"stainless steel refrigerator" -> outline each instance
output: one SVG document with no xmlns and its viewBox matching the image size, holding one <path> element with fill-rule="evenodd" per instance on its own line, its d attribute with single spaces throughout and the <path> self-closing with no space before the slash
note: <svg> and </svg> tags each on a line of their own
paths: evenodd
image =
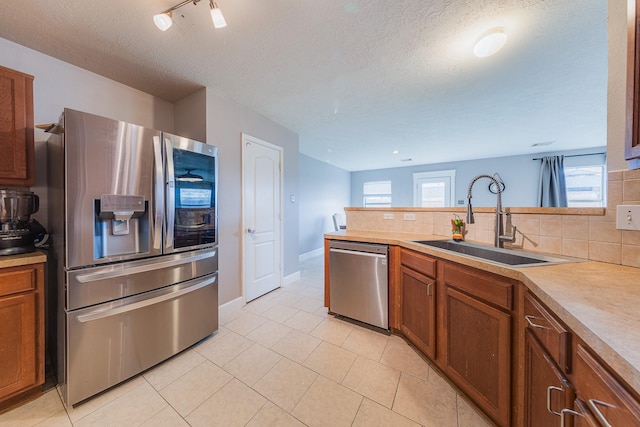
<svg viewBox="0 0 640 427">
<path fill-rule="evenodd" d="M 200 142 L 131 124 L 69 109 L 65 109 L 48 142 L 49 227 L 53 242 L 49 259 L 51 288 L 57 290 L 57 349 L 55 353 L 58 379 L 66 405 L 73 405 L 134 375 L 189 347 L 218 329 L 218 311 L 217 148 Z"/>
</svg>

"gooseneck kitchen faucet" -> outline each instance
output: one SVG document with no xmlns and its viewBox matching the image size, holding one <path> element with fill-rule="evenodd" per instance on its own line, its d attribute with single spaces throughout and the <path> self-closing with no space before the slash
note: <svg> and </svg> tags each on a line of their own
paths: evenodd
<svg viewBox="0 0 640 427">
<path fill-rule="evenodd" d="M 515 242 L 516 227 L 511 225 L 510 211 L 507 208 L 504 212 L 502 209 L 501 193 L 502 193 L 501 183 L 497 181 L 494 177 L 486 174 L 481 174 L 474 177 L 469 183 L 467 196 L 468 200 L 466 221 L 469 225 L 475 223 L 471 200 L 472 198 L 472 188 L 476 181 L 482 178 L 490 179 L 496 186 L 497 192 L 497 201 L 496 212 L 495 231 L 494 246 L 502 248 L 504 247 L 504 242 Z M 511 235 L 503 235 L 502 215 L 507 216 L 507 228 L 511 228 Z"/>
</svg>

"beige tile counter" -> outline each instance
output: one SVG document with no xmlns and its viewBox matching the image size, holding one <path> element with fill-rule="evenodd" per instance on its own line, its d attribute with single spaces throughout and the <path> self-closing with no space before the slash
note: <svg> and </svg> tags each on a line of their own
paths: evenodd
<svg viewBox="0 0 640 427">
<path fill-rule="evenodd" d="M 46 262 L 46 256 L 43 252 L 39 251 L 29 253 L 14 255 L 0 256 L 0 268 L 14 267 L 19 266 Z"/>
<path fill-rule="evenodd" d="M 613 369 L 640 394 L 640 314 L 640 269 L 592 261 L 556 265 L 514 268 L 474 259 L 450 252 L 413 243 L 412 240 L 448 239 L 444 236 L 378 232 L 356 231 L 347 231 L 325 234 L 326 238 L 389 244 L 397 245 L 515 279 L 523 283 L 581 338 Z"/>
</svg>

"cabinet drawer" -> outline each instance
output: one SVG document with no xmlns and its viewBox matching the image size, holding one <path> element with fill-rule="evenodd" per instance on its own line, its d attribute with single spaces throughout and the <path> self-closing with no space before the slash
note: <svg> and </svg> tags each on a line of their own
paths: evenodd
<svg viewBox="0 0 640 427">
<path fill-rule="evenodd" d="M 528 292 L 525 294 L 524 309 L 524 316 L 527 323 L 527 327 L 541 342 L 543 346 L 562 370 L 566 373 L 571 372 L 571 332 L 566 328 L 540 303 Z"/>
<path fill-rule="evenodd" d="M 592 356 L 584 346 L 578 344 L 576 355 L 574 375 L 574 382 L 579 400 L 585 402 L 590 412 L 599 420 L 602 425 L 609 425 L 619 427 L 640 425 L 640 402 L 614 377 L 609 373 L 608 369 Z"/>
<path fill-rule="evenodd" d="M 446 263 L 443 270 L 443 279 L 448 285 L 464 291 L 471 294 L 475 297 L 497 305 L 508 310 L 513 310 L 513 291 L 514 283 L 509 281 L 503 277 L 489 274 L 475 269 L 459 266 L 455 264 Z"/>
<path fill-rule="evenodd" d="M 430 257 L 416 252 L 404 249 L 401 249 L 401 264 L 418 272 L 432 278 L 436 278 L 436 266 L 437 262 L 436 259 Z"/>
<path fill-rule="evenodd" d="M 35 271 L 33 268 L 17 267 L 12 268 L 5 268 L 0 270 L 0 296 L 9 295 L 26 291 L 35 290 L 36 285 L 35 280 Z"/>
</svg>

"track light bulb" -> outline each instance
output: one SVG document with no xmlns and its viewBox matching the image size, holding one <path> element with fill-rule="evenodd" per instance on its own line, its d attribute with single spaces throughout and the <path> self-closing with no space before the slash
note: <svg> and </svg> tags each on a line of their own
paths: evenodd
<svg viewBox="0 0 640 427">
<path fill-rule="evenodd" d="M 172 18 L 172 12 L 170 11 L 154 15 L 153 19 L 155 24 L 160 31 L 165 31 L 171 27 L 173 23 Z"/>
<path fill-rule="evenodd" d="M 226 20 L 225 19 L 221 11 L 217 5 L 214 1 L 210 0 L 210 6 L 211 10 L 210 11 L 213 24 L 215 28 L 222 28 L 227 26 Z"/>
</svg>

